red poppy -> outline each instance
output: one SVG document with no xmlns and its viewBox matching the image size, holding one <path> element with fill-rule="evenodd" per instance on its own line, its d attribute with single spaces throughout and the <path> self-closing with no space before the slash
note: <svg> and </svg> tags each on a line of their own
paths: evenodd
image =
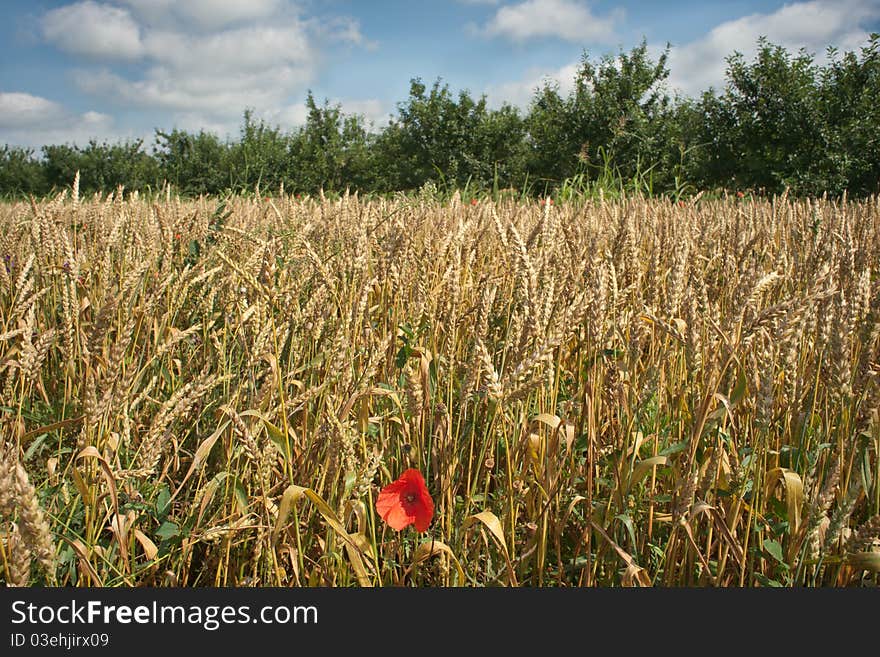
<svg viewBox="0 0 880 657">
<path fill-rule="evenodd" d="M 741 191 L 737 191 L 736 194 L 738 198 L 742 198 L 744 197 L 744 193 Z"/>
<path fill-rule="evenodd" d="M 394 529 L 400 531 L 410 524 L 415 524 L 415 529 L 419 532 L 425 532 L 432 521 L 434 509 L 434 504 L 421 473 L 415 469 L 407 469 L 397 480 L 383 488 L 380 492 L 376 502 L 376 510 L 385 522 Z"/>
<path fill-rule="evenodd" d="M 471 204 L 472 206 L 476 206 L 478 202 L 477 199 L 471 199 Z"/>
<path fill-rule="evenodd" d="M 180 240 L 181 238 L 181 234 L 179 233 L 175 233 L 175 239 Z"/>
</svg>

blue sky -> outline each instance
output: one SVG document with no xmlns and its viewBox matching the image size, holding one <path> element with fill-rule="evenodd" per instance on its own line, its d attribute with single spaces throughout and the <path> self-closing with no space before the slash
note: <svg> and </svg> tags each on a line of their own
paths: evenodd
<svg viewBox="0 0 880 657">
<path fill-rule="evenodd" d="M 655 54 L 671 42 L 669 87 L 692 94 L 724 82 L 724 57 L 736 49 L 750 56 L 760 35 L 793 51 L 803 46 L 821 61 L 828 45 L 851 51 L 864 45 L 870 32 L 880 32 L 880 0 L 819 0 L 784 2 L 761 0 L 700 1 L 498 0 L 376 1 L 324 0 L 6 0 L 0 35 L 0 144 L 29 145 L 143 138 L 150 144 L 155 129 L 204 129 L 235 138 L 245 107 L 274 125 L 289 128 L 305 121 L 304 99 L 309 88 L 320 101 L 327 97 L 381 127 L 408 93 L 410 78 L 419 77 L 429 83 L 440 77 L 453 88 L 486 95 L 495 107 L 505 101 L 526 108 L 534 89 L 545 80 L 557 80 L 564 92 L 570 86 L 583 51 L 598 56 L 632 48 L 645 38 Z"/>
</svg>

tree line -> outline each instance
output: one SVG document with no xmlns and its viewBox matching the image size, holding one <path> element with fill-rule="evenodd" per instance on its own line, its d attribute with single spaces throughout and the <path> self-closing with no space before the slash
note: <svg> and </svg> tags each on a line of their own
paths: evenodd
<svg viewBox="0 0 880 657">
<path fill-rule="evenodd" d="M 11 196 L 44 195 L 70 185 L 78 170 L 81 191 L 157 190 L 167 183 L 184 195 L 242 193 L 283 188 L 292 193 L 341 192 L 347 189 L 376 193 L 417 190 L 428 184 L 441 190 L 464 189 L 477 193 L 511 188 L 530 196 L 593 190 L 599 187 L 680 196 L 706 189 L 774 193 L 787 189 L 798 195 L 842 194 L 862 196 L 880 191 L 880 35 L 874 33 L 859 51 L 840 53 L 829 47 L 824 64 L 803 50 L 793 53 L 762 38 L 752 61 L 737 53 L 728 56 L 724 89 L 706 91 L 697 97 L 672 96 L 667 88 L 669 48 L 653 61 L 645 44 L 594 60 L 584 52 L 571 91 L 565 93 L 551 81 L 538 88 L 525 112 L 506 103 L 497 109 L 467 91 L 452 92 L 440 79 L 428 86 L 420 79 L 411 80 L 409 95 L 384 127 L 371 131 L 362 115 L 345 114 L 339 105 L 318 101 L 308 93 L 306 124 L 287 131 L 245 111 L 239 139 L 225 140 L 212 133 L 156 130 L 154 145 L 139 140 L 115 143 L 91 141 L 86 145 L 47 145 L 38 151 L 9 145 L 0 148 L 0 195 Z"/>
</svg>

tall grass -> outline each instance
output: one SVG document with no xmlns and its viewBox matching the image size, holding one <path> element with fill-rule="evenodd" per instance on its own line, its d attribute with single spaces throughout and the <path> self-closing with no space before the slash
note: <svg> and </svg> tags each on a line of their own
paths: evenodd
<svg viewBox="0 0 880 657">
<path fill-rule="evenodd" d="M 399 198 L 395 200 L 254 198 L 143 201 L 136 194 L 80 199 L 75 189 L 49 201 L 0 205 L 0 416 L 4 448 L 0 456 L 0 575 L 8 585 L 248 585 L 845 586 L 878 583 L 880 523 L 880 385 L 880 211 L 877 200 L 648 200 L 631 196 L 552 205 L 518 200 Z M 428 533 L 390 530 L 373 511 L 377 491 L 411 466 L 424 472 L 437 509 Z"/>
</svg>

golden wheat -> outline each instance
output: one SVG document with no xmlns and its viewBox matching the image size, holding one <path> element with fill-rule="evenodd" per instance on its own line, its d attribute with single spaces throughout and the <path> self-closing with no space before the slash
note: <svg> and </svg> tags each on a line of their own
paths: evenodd
<svg viewBox="0 0 880 657">
<path fill-rule="evenodd" d="M 3 376 L 0 424 L 8 441 L 0 477 L 1 578 L 11 584 L 114 585 L 497 585 L 847 585 L 877 582 L 875 550 L 880 502 L 880 384 L 880 201 L 700 198 L 689 204 L 635 197 L 540 205 L 505 198 L 439 202 L 434 193 L 369 200 L 352 193 L 333 198 L 142 198 L 122 192 L 86 199 L 74 188 L 44 202 L 0 204 L 0 370 Z M 430 536 L 451 552 L 417 551 L 427 537 L 391 531 L 374 512 L 375 492 L 409 466 L 422 470 L 438 506 Z"/>
</svg>

